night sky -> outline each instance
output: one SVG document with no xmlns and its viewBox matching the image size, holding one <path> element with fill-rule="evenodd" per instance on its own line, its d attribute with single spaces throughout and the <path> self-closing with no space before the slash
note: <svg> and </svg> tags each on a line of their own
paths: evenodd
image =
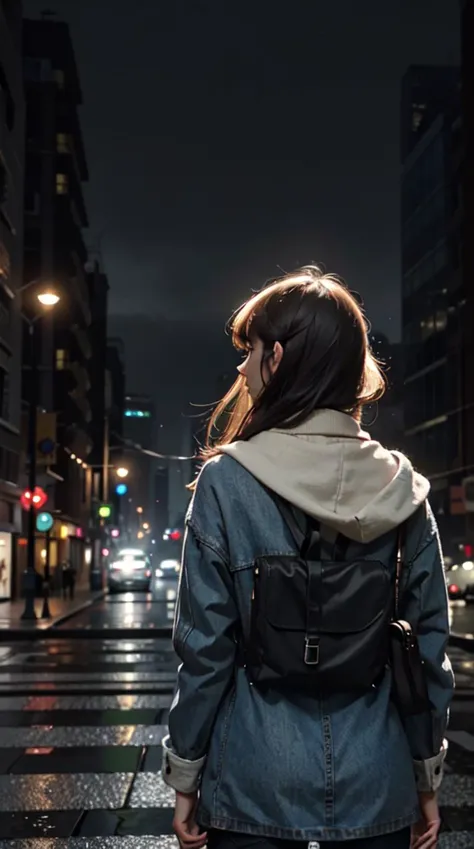
<svg viewBox="0 0 474 849">
<path fill-rule="evenodd" d="M 272 276 L 313 260 L 342 275 L 364 297 L 373 326 L 396 339 L 399 332 L 399 96 L 401 75 L 409 64 L 458 62 L 458 3 L 454 0 L 297 0 L 285 3 L 272 0 L 133 0 L 57 0 L 51 6 L 71 27 L 84 94 L 81 116 L 91 176 L 87 197 L 91 225 L 87 243 L 101 248 L 111 286 L 111 330 L 125 337 L 130 390 L 154 392 L 168 420 L 172 409 L 188 401 L 212 402 L 216 377 L 232 360 L 222 329 L 225 318 L 249 291 Z M 25 14 L 35 16 L 47 3 L 25 0 Z"/>
</svg>

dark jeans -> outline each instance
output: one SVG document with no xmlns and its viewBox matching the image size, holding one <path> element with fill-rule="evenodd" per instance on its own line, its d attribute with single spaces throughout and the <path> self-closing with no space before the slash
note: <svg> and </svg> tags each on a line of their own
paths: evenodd
<svg viewBox="0 0 474 849">
<path fill-rule="evenodd" d="M 274 838 L 259 837 L 254 835 L 211 829 L 208 833 L 207 849 L 409 849 L 410 843 L 410 827 L 400 831 L 380 836 L 346 841 L 293 841 Z"/>
</svg>

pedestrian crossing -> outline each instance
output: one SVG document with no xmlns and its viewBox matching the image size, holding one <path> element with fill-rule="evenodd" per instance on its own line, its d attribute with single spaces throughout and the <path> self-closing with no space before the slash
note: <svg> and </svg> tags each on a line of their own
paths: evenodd
<svg viewBox="0 0 474 849">
<path fill-rule="evenodd" d="M 151 639 L 138 641 L 89 640 L 51 640 L 14 647 L 0 657 L 0 849 L 173 849 L 178 849 L 172 831 L 174 793 L 161 780 L 161 740 L 164 734 L 175 681 L 177 663 L 169 639 Z M 470 656 L 458 651 L 452 654 L 455 668 L 463 677 L 464 696 L 453 711 L 447 772 L 440 796 L 444 829 L 439 842 L 440 849 L 463 849 L 474 846 L 474 716 L 469 708 Z"/>
</svg>

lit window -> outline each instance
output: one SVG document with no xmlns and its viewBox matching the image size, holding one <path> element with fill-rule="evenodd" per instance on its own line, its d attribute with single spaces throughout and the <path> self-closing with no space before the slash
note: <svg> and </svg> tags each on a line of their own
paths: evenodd
<svg viewBox="0 0 474 849">
<path fill-rule="evenodd" d="M 69 138 L 66 134 L 62 133 L 58 133 L 56 137 L 57 149 L 58 153 L 68 154 L 70 152 L 69 143 Z"/>
<path fill-rule="evenodd" d="M 66 174 L 57 173 L 56 176 L 56 194 L 63 195 L 68 193 L 68 178 Z"/>
<path fill-rule="evenodd" d="M 427 339 L 435 333 L 445 331 L 447 324 L 447 316 L 446 312 L 440 310 L 435 313 L 435 315 L 430 316 L 424 320 L 422 320 L 420 324 L 422 340 Z"/>
<path fill-rule="evenodd" d="M 416 110 L 412 112 L 412 130 L 415 134 L 419 129 L 423 120 L 424 116 L 423 112 Z"/>
<path fill-rule="evenodd" d="M 67 351 L 63 349 L 57 349 L 56 352 L 56 370 L 63 370 L 66 368 L 68 360 Z"/>
</svg>

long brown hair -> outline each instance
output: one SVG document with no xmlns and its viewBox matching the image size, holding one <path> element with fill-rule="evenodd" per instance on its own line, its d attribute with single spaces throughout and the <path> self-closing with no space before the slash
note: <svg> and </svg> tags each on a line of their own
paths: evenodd
<svg viewBox="0 0 474 849">
<path fill-rule="evenodd" d="M 263 342 L 262 375 L 265 359 L 272 353 L 276 341 L 283 346 L 283 357 L 276 372 L 264 385 L 258 398 L 252 402 L 246 387 L 245 378 L 239 375 L 231 388 L 214 409 L 209 422 L 203 459 L 219 453 L 220 447 L 236 440 L 247 440 L 260 432 L 274 428 L 290 428 L 302 423 L 317 409 L 332 409 L 342 411 L 360 419 L 363 406 L 378 400 L 386 389 L 386 380 L 370 348 L 367 322 L 357 300 L 337 277 L 323 273 L 318 267 L 308 266 L 269 284 L 240 307 L 230 320 L 229 327 L 234 348 L 247 352 L 256 338 Z"/>
</svg>

